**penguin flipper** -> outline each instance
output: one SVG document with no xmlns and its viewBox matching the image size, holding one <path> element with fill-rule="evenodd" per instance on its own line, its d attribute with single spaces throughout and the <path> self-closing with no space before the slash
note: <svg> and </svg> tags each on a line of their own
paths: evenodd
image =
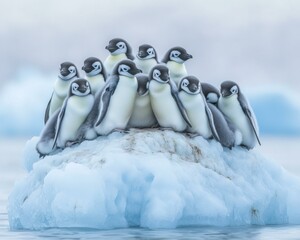
<svg viewBox="0 0 300 240">
<path fill-rule="evenodd" d="M 250 122 L 254 132 L 257 140 L 259 144 L 260 146 L 261 144 L 261 142 L 259 138 L 258 132 L 258 128 L 256 120 L 254 115 L 248 102 L 245 97 L 242 93 L 240 93 L 238 99 L 243 111 L 246 115 L 248 118 Z"/>
<path fill-rule="evenodd" d="M 48 120 L 49 119 L 50 107 L 53 95 L 53 92 L 52 94 L 46 108 L 44 118 L 44 123 L 45 125 Z"/>
<path fill-rule="evenodd" d="M 207 103 L 205 98 L 201 93 L 201 95 L 203 99 L 203 101 L 205 105 L 205 109 L 207 117 L 208 117 L 209 123 L 213 137 L 218 141 L 220 142 L 221 140 L 219 136 L 218 132 L 216 128 L 215 123 L 213 112 Z"/>
<path fill-rule="evenodd" d="M 59 112 L 57 119 L 56 125 L 55 136 L 52 148 L 53 149 L 55 148 L 58 137 L 64 116 L 67 104 L 68 97 L 64 102 L 62 107 Z"/>
<path fill-rule="evenodd" d="M 188 116 L 185 108 L 178 95 L 178 92 L 176 84 L 171 80 L 170 81 L 171 94 L 176 103 L 181 114 L 183 118 L 190 128 L 192 126 L 191 122 Z"/>
<path fill-rule="evenodd" d="M 107 83 L 104 88 L 99 94 L 100 94 L 99 105 L 100 105 L 99 108 L 98 120 L 96 122 L 94 126 L 96 127 L 100 125 L 104 118 L 107 112 L 109 105 L 111 96 L 113 95 L 118 83 L 119 79 L 119 77 L 115 75 L 113 75 L 108 78 Z"/>
</svg>

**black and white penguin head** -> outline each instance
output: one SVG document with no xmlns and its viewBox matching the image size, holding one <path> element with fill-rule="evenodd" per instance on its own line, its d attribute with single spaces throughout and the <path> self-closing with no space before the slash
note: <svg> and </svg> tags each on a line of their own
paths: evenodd
<svg viewBox="0 0 300 240">
<path fill-rule="evenodd" d="M 119 75 L 133 78 L 136 74 L 143 72 L 139 69 L 138 69 L 133 61 L 127 59 L 119 62 L 115 67 L 112 73 L 112 75 Z"/>
<path fill-rule="evenodd" d="M 157 55 L 155 50 L 151 45 L 147 44 L 142 44 L 144 45 L 139 46 L 138 55 L 137 53 L 137 58 L 141 59 L 142 60 L 152 59 L 153 58 L 157 60 L 155 61 L 159 61 L 157 59 Z"/>
<path fill-rule="evenodd" d="M 139 96 L 144 96 L 148 94 L 149 92 L 149 83 L 150 83 L 148 75 L 144 74 L 137 74 L 136 77 L 138 81 L 138 87 L 137 92 Z"/>
<path fill-rule="evenodd" d="M 91 94 L 91 90 L 90 85 L 88 81 L 84 79 L 76 79 L 78 80 L 74 80 L 70 85 L 69 97 L 74 95 L 79 96 L 87 96 L 85 95 Z"/>
<path fill-rule="evenodd" d="M 192 58 L 192 55 L 188 54 L 186 50 L 184 48 L 180 47 L 175 47 L 173 48 L 172 48 L 167 52 L 162 60 L 163 63 L 168 63 L 166 62 L 173 61 L 179 63 L 183 63 L 189 59 Z"/>
<path fill-rule="evenodd" d="M 179 91 L 183 91 L 182 90 L 189 94 L 194 95 L 199 94 L 201 91 L 201 84 L 199 80 L 199 79 L 194 76 L 187 76 L 183 78 L 182 79 L 179 86 Z"/>
<path fill-rule="evenodd" d="M 108 45 L 104 48 L 107 49 L 110 53 L 112 55 L 126 54 L 127 58 L 133 60 L 134 60 L 134 56 L 132 54 L 132 49 L 130 45 L 123 39 L 119 38 L 115 38 L 111 40 L 110 40 Z"/>
<path fill-rule="evenodd" d="M 218 102 L 220 95 L 219 90 L 215 87 L 212 85 L 208 83 L 201 83 L 202 90 L 203 94 L 205 97 L 207 102 L 214 104 L 216 104 Z"/>
<path fill-rule="evenodd" d="M 238 95 L 240 91 L 238 86 L 237 83 L 236 83 L 232 81 L 224 81 L 221 85 L 221 93 L 222 97 L 228 97 L 236 95 Z"/>
<path fill-rule="evenodd" d="M 169 70 L 167 66 L 165 65 L 160 64 L 153 67 L 149 74 L 149 78 L 150 80 L 154 80 L 161 83 L 168 83 L 170 81 Z"/>
<path fill-rule="evenodd" d="M 69 62 L 63 62 L 60 66 L 60 71 L 59 78 L 65 81 L 67 81 L 75 77 L 79 78 L 79 74 L 78 71 L 76 67 L 73 63 Z"/>
<path fill-rule="evenodd" d="M 88 57 L 84 62 L 84 66 L 82 68 L 86 73 L 86 75 L 92 77 L 90 76 L 95 76 L 101 74 L 106 78 L 106 73 L 103 65 L 100 59 L 99 59 L 95 57 Z"/>
</svg>

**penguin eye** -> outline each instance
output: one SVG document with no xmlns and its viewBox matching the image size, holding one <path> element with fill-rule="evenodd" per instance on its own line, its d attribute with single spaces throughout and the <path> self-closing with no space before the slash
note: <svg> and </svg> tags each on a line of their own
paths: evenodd
<svg viewBox="0 0 300 240">
<path fill-rule="evenodd" d="M 238 93 L 238 88 L 235 84 L 235 86 L 233 86 L 230 90 L 231 93 L 234 94 Z"/>
<path fill-rule="evenodd" d="M 79 86 L 77 83 L 73 83 L 72 85 L 72 89 L 73 91 L 77 91 L 77 90 Z"/>
<path fill-rule="evenodd" d="M 98 62 L 96 62 L 92 64 L 93 68 L 96 69 L 100 68 L 100 63 Z"/>
<path fill-rule="evenodd" d="M 126 48 L 125 47 L 125 43 L 123 42 L 119 42 L 115 45 L 120 49 Z"/>
<path fill-rule="evenodd" d="M 182 82 L 182 87 L 187 87 L 189 85 L 189 81 L 186 79 L 185 78 Z"/>
<path fill-rule="evenodd" d="M 153 48 L 151 48 L 147 49 L 148 56 L 149 55 L 155 54 L 154 53 L 154 52 Z"/>
<path fill-rule="evenodd" d="M 180 53 L 180 52 L 176 50 L 171 52 L 171 56 L 175 58 L 179 57 Z"/>
<path fill-rule="evenodd" d="M 68 69 L 68 70 L 70 73 L 74 73 L 76 70 L 74 66 L 70 66 Z"/>
<path fill-rule="evenodd" d="M 128 72 L 130 69 L 130 67 L 126 65 L 123 64 L 119 66 L 119 72 Z"/>
<path fill-rule="evenodd" d="M 159 70 L 155 69 L 153 73 L 153 77 L 159 78 L 158 77 L 162 74 L 161 73 Z"/>
</svg>

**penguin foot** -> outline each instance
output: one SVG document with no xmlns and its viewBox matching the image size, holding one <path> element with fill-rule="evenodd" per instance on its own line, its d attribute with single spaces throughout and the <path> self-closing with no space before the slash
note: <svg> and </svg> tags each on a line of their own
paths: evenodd
<svg viewBox="0 0 300 240">
<path fill-rule="evenodd" d="M 159 127 L 160 130 L 165 131 L 174 131 L 173 128 L 169 127 Z"/>
<path fill-rule="evenodd" d="M 66 142 L 65 146 L 68 147 L 70 147 L 80 143 L 80 141 L 78 140 L 76 141 L 70 141 Z"/>
<path fill-rule="evenodd" d="M 41 159 L 45 158 L 46 154 L 43 154 L 39 153 L 39 159 Z"/>
<path fill-rule="evenodd" d="M 123 129 L 117 128 L 112 131 L 113 132 L 125 133 L 129 133 L 130 130 L 128 129 Z"/>
<path fill-rule="evenodd" d="M 202 135 L 199 134 L 197 133 L 186 133 L 187 136 L 191 138 L 194 138 Z"/>
</svg>

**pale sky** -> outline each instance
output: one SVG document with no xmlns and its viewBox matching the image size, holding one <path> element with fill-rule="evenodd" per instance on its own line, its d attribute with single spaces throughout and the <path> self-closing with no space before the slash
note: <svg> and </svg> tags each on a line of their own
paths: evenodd
<svg viewBox="0 0 300 240">
<path fill-rule="evenodd" d="M 174 46 L 182 46 L 195 57 L 186 63 L 187 70 L 190 74 L 195 75 L 201 80 L 217 84 L 224 80 L 228 79 L 259 87 L 259 83 L 270 86 L 283 84 L 295 90 L 300 90 L 299 76 L 300 50 L 300 1 L 282 0 L 261 1 L 221 0 L 204 1 L 194 0 L 187 1 L 179 0 L 127 0 L 111 0 L 107 1 L 91 0 L 44 0 L 0 0 L 0 58 L 2 81 L 14 79 L 20 69 L 33 68 L 51 74 L 58 72 L 58 65 L 64 61 L 73 61 L 80 69 L 85 58 L 94 56 L 104 60 L 108 53 L 104 48 L 110 39 L 116 37 L 121 37 L 127 40 L 132 46 L 135 52 L 140 44 L 148 43 L 156 47 L 160 60 L 167 50 Z"/>
</svg>

